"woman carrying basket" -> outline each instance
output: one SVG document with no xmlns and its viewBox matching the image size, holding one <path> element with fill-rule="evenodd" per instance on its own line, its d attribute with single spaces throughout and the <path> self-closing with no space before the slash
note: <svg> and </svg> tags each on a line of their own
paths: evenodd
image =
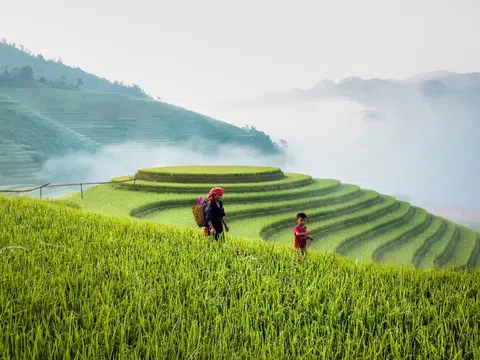
<svg viewBox="0 0 480 360">
<path fill-rule="evenodd" d="M 205 235 L 214 235 L 215 240 L 218 240 L 221 235 L 223 235 L 223 230 L 229 232 L 229 227 L 225 219 L 226 215 L 224 209 L 222 200 L 224 191 L 223 188 L 216 187 L 211 189 L 208 195 L 208 203 L 205 210 Z"/>
</svg>

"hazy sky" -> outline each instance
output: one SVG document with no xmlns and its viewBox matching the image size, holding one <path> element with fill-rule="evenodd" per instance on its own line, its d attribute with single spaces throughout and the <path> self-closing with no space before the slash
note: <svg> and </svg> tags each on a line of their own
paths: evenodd
<svg viewBox="0 0 480 360">
<path fill-rule="evenodd" d="M 480 0 L 406 0 L 398 1 L 378 0 L 322 1 L 243 0 L 239 1 L 213 0 L 178 0 L 172 1 L 138 0 L 86 0 L 78 1 L 56 0 L 0 0 L 0 35 L 47 57 L 61 57 L 64 63 L 77 66 L 106 78 L 135 82 L 155 96 L 160 96 L 166 101 L 182 105 L 221 101 L 268 91 L 311 86 L 325 77 L 336 81 L 354 75 L 363 77 L 404 78 L 419 72 L 442 69 L 463 72 L 477 71 L 480 60 L 478 37 L 480 30 Z"/>
</svg>

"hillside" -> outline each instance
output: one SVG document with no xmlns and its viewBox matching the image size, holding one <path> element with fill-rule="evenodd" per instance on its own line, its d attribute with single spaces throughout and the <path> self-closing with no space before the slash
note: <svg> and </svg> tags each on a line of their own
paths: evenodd
<svg viewBox="0 0 480 360">
<path fill-rule="evenodd" d="M 266 134 L 254 129 L 244 129 L 171 105 L 147 99 L 141 99 L 115 94 L 99 94 L 80 91 L 37 87 L 0 87 L 0 143 L 2 143 L 2 158 L 0 162 L 0 185 L 38 184 L 42 176 L 39 171 L 44 161 L 52 157 L 80 151 L 95 151 L 105 145 L 123 143 L 128 141 L 159 146 L 166 145 L 185 148 L 193 147 L 202 153 L 215 153 L 214 144 L 226 144 L 248 146 L 266 154 L 276 153 L 279 149 Z M 20 175 L 19 168 L 25 171 Z"/>
<path fill-rule="evenodd" d="M 292 229 L 295 224 L 295 214 L 300 211 L 307 212 L 309 230 L 316 239 L 308 245 L 312 252 L 336 252 L 351 259 L 397 265 L 406 265 L 417 268 L 447 267 L 452 268 L 469 268 L 480 267 L 480 233 L 431 214 L 421 208 L 374 191 L 343 183 L 333 179 L 316 179 L 304 174 L 283 173 L 280 169 L 270 169 L 271 175 L 267 178 L 256 175 L 243 176 L 237 175 L 236 179 L 222 180 L 217 168 L 204 167 L 206 177 L 209 173 L 212 178 L 207 183 L 198 176 L 198 171 L 187 167 L 166 168 L 140 170 L 131 178 L 136 180 L 110 186 L 98 186 L 87 190 L 82 200 L 78 194 L 67 195 L 65 199 L 73 201 L 85 210 L 124 217 L 133 217 L 193 229 L 197 228 L 191 212 L 191 206 L 213 186 L 222 186 L 225 190 L 225 206 L 231 229 L 231 235 L 286 245 L 292 245 Z M 128 180 L 127 176 L 112 179 L 115 181 Z M 251 167 L 252 171 L 266 171 L 261 168 Z M 181 173 L 191 173 L 187 180 Z M 238 167 L 230 167 L 234 173 Z"/>
<path fill-rule="evenodd" d="M 58 204 L 24 198 L 7 198 L 0 196 L 0 253 L 2 328 L 0 335 L 0 358 L 79 358 L 234 358 L 249 359 L 352 358 L 359 359 L 452 358 L 475 359 L 480 356 L 480 341 L 477 323 L 480 312 L 478 272 L 427 271 L 358 264 L 327 254 L 310 254 L 307 259 L 299 259 L 285 247 L 231 238 L 225 243 L 211 242 L 196 232 L 144 222 L 87 214 Z"/>
<path fill-rule="evenodd" d="M 49 180 L 48 175 L 41 172 L 43 163 L 52 157 L 80 152 L 92 152 L 100 150 L 105 145 L 132 142 L 148 145 L 193 149 L 201 154 L 216 153 L 215 145 L 224 144 L 249 147 L 265 154 L 279 153 L 279 148 L 268 135 L 253 128 L 240 128 L 212 118 L 149 98 L 137 85 L 131 87 L 107 81 L 80 69 L 67 66 L 58 61 L 46 60 L 40 55 L 34 56 L 26 49 L 9 44 L 4 39 L 0 44 L 0 187 L 5 186 L 37 185 L 41 182 Z"/>
<path fill-rule="evenodd" d="M 38 79 L 42 79 L 47 83 L 58 86 L 59 85 L 75 87 L 80 84 L 83 90 L 91 92 L 98 92 L 115 93 L 143 98 L 148 97 L 142 89 L 138 85 L 126 86 L 116 81 L 112 82 L 89 73 L 79 68 L 74 68 L 64 64 L 60 60 L 46 59 L 40 54 L 34 55 L 20 45 L 8 44 L 4 38 L 0 43 L 0 68 L 12 69 L 16 67 L 25 67 L 30 66 Z"/>
<path fill-rule="evenodd" d="M 32 183 L 41 179 L 41 164 L 50 157 L 60 154 L 67 149 L 72 152 L 79 151 L 92 151 L 98 144 L 82 135 L 36 112 L 5 95 L 0 95 L 0 183 L 13 183 L 17 185 Z"/>
</svg>

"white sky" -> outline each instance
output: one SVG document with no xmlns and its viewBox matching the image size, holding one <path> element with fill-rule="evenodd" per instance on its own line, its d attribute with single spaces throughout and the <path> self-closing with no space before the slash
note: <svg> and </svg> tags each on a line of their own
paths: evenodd
<svg viewBox="0 0 480 360">
<path fill-rule="evenodd" d="M 263 93 L 267 91 L 311 86 L 325 77 L 336 81 L 349 76 L 393 78 L 409 77 L 421 72 L 441 69 L 462 72 L 476 72 L 480 63 L 480 48 L 478 38 L 480 31 L 480 0 L 404 0 L 400 1 L 376 0 L 295 0 L 245 0 L 239 1 L 217 0 L 135 0 L 85 0 L 79 1 L 57 0 L 0 0 L 0 35 L 47 57 L 61 57 L 66 64 L 77 66 L 103 77 L 137 83 L 152 94 L 179 105 L 203 104 Z"/>
</svg>

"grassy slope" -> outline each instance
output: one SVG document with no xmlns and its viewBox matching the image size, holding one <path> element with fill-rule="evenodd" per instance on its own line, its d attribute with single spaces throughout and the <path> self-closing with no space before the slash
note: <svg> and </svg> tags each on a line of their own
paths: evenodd
<svg viewBox="0 0 480 360">
<path fill-rule="evenodd" d="M 229 166 L 225 165 L 211 166 L 205 166 L 198 165 L 194 166 L 173 166 L 154 168 L 139 169 L 135 174 L 135 178 L 139 180 L 156 182 L 183 183 L 196 183 L 211 184 L 220 182 L 224 184 L 243 183 L 254 183 L 270 181 L 275 181 L 284 179 L 285 175 L 279 168 L 271 167 L 247 166 Z"/>
<path fill-rule="evenodd" d="M 382 213 L 389 210 L 396 203 L 393 198 L 387 199 L 372 191 L 368 191 L 352 201 L 350 203 L 359 203 L 358 207 L 348 208 L 349 203 L 344 203 L 333 206 L 326 209 L 314 209 L 308 212 L 309 218 L 307 226 L 308 230 L 314 237 L 314 241 L 309 245 L 312 249 L 324 251 L 325 250 L 334 251 L 339 240 L 338 233 L 342 231 L 347 231 L 359 223 L 360 219 L 371 216 L 378 217 Z M 291 226 L 288 228 L 281 229 L 272 234 L 269 240 L 280 242 L 286 244 L 291 244 L 292 240 L 292 231 L 294 224 L 293 220 Z M 333 210 L 341 210 L 346 207 L 345 211 L 334 213 Z M 316 216 L 317 212 L 320 216 Z M 365 206 L 362 205 L 365 201 Z"/>
<path fill-rule="evenodd" d="M 26 107 L 18 102 L 14 101 L 4 94 L 0 99 L 0 177 L 11 180 L 14 184 L 23 183 L 31 183 L 38 184 L 41 163 L 50 157 L 69 151 L 92 150 L 97 145 L 91 140 Z"/>
<path fill-rule="evenodd" d="M 134 178 L 131 176 L 114 177 L 111 181 L 117 181 L 122 183 L 114 185 L 120 188 L 128 188 L 138 190 L 144 190 L 156 192 L 185 193 L 207 193 L 214 186 L 223 186 L 226 192 L 257 192 L 290 189 L 308 185 L 313 181 L 311 176 L 303 174 L 285 173 L 285 177 L 280 180 L 270 181 L 265 181 L 253 183 L 233 183 L 223 184 L 220 180 L 210 183 L 173 183 L 138 180 L 135 182 L 121 182 Z"/>
<path fill-rule="evenodd" d="M 245 145 L 266 153 L 273 153 L 277 151 L 272 141 L 263 134 L 253 134 L 232 125 L 164 103 L 114 94 L 98 94 L 47 88 L 18 88 L 0 87 L 0 139 L 13 140 L 20 148 L 26 148 L 30 153 L 7 147 L 2 150 L 3 158 L 19 156 L 28 159 L 22 164 L 31 165 L 30 156 L 34 163 L 40 164 L 43 160 L 70 152 L 98 149 L 102 145 L 132 141 L 160 145 L 188 146 L 200 152 L 213 151 L 211 144 L 207 140 L 228 144 Z M 14 184 L 25 182 L 31 175 L 18 179 L 8 174 L 13 168 L 7 163 L 0 170 L 4 170 L 3 178 Z M 32 164 L 32 176 L 39 173 Z"/>
<path fill-rule="evenodd" d="M 220 166 L 187 166 L 189 167 L 181 166 L 166 166 L 155 168 L 138 169 L 141 171 L 152 173 L 179 175 L 243 175 L 248 175 L 271 172 L 281 170 L 278 168 L 272 167 L 250 166 L 233 166 L 224 165 Z"/>
<path fill-rule="evenodd" d="M 168 141 L 184 141 L 195 137 L 216 140 L 220 142 L 249 145 L 267 152 L 276 152 L 272 142 L 256 137 L 237 127 L 194 112 L 189 111 L 175 106 L 151 100 L 141 99 L 115 94 L 99 94 L 55 89 L 35 88 L 3 88 L 1 91 L 59 123 L 103 144 L 132 140 L 164 143 Z"/>
<path fill-rule="evenodd" d="M 7 139 L 0 135 L 0 188 L 4 185 L 11 184 L 11 180 L 14 178 L 18 186 L 25 185 L 30 183 L 35 183 L 41 170 L 40 164 L 36 162 L 33 156 L 37 153 L 27 145 L 18 145 L 14 140 Z"/>
<path fill-rule="evenodd" d="M 195 204 L 200 195 L 206 196 L 206 194 L 200 193 L 159 193 L 151 192 L 133 191 L 126 189 L 118 189 L 109 185 L 101 185 L 90 188 L 84 192 L 84 199 L 81 199 L 80 194 L 76 192 L 65 195 L 64 198 L 75 202 L 82 206 L 84 210 L 123 216 L 129 216 L 132 210 L 147 204 L 151 204 L 162 207 L 170 205 L 182 206 L 181 211 L 190 211 L 191 205 Z M 226 193 L 225 198 L 234 203 L 246 203 L 251 202 L 252 196 L 257 196 L 257 199 L 273 199 L 276 201 L 281 200 L 298 198 L 304 194 L 319 193 L 325 192 L 335 188 L 339 182 L 337 180 L 318 180 L 314 183 L 298 188 L 285 190 L 281 192 L 275 191 L 263 191 L 254 195 L 251 193 Z"/>
<path fill-rule="evenodd" d="M 429 246 L 423 258 L 419 261 L 418 267 L 423 268 L 430 268 L 435 266 L 435 260 L 440 256 L 451 240 L 454 236 L 456 228 L 457 228 L 455 224 L 450 222 L 446 222 L 446 227 L 444 233 Z"/>
<path fill-rule="evenodd" d="M 309 229 L 315 237 L 315 241 L 309 244 L 310 249 L 318 251 L 336 251 L 350 258 L 376 261 L 391 264 L 403 264 L 419 267 L 476 265 L 476 259 L 470 257 L 474 250 L 478 233 L 463 229 L 463 236 L 452 240 L 451 223 L 443 219 L 433 217 L 424 210 L 368 190 L 362 190 L 352 185 L 339 185 L 335 180 L 316 180 L 315 183 L 298 188 L 279 191 L 272 190 L 256 193 L 240 193 L 226 191 L 225 199 L 226 209 L 231 227 L 230 235 L 260 240 L 267 239 L 273 242 L 291 245 L 295 213 L 301 210 L 307 212 L 309 219 Z M 116 189 L 106 186 L 95 187 L 86 191 L 84 200 L 80 200 L 78 193 L 66 196 L 87 210 L 126 216 L 130 214 L 157 222 L 178 225 L 186 228 L 197 229 L 190 208 L 210 185 L 192 184 L 159 184 L 168 188 L 175 187 L 179 193 L 149 193 Z M 293 174 L 289 174 L 289 179 L 264 183 L 259 187 L 297 180 Z M 252 190 L 251 184 L 236 184 L 236 191 Z M 182 194 L 187 188 L 192 194 Z"/>
<path fill-rule="evenodd" d="M 161 358 L 373 358 L 403 359 L 408 358 L 478 358 L 480 354 L 479 320 L 480 306 L 476 299 L 480 286 L 477 272 L 422 271 L 352 263 L 336 256 L 311 254 L 308 260 L 298 261 L 289 249 L 262 243 L 231 239 L 224 243 L 214 243 L 193 233 L 151 223 L 141 223 L 134 219 L 116 219 L 93 214 L 84 214 L 72 209 L 22 198 L 8 200 L 0 196 L 0 250 L 3 258 L 0 264 L 0 307 L 3 315 L 0 336 L 0 357 L 57 358 L 67 355 L 88 358 L 122 357 Z"/>
<path fill-rule="evenodd" d="M 37 112 L 12 99 L 10 101 L 3 96 L 4 101 L 0 100 L 0 120 L 1 138 L 13 140 L 20 144 L 29 146 L 34 150 L 46 157 L 50 157 L 58 154 L 67 149 L 74 151 L 84 150 L 95 147 L 97 145 L 91 140 L 49 118 L 43 116 Z"/>
<path fill-rule="evenodd" d="M 378 261 L 391 264 L 402 265 L 414 265 L 414 258 L 417 251 L 427 240 L 443 234 L 441 230 L 442 224 L 446 229 L 446 226 L 441 218 L 434 217 L 428 230 L 416 236 L 401 239 L 401 242 L 392 246 L 385 248 L 379 255 Z M 426 216 L 426 212 L 424 210 L 422 215 L 417 218 L 421 221 L 423 216 Z"/>
<path fill-rule="evenodd" d="M 474 248 L 478 233 L 475 232 L 463 226 L 459 226 L 459 239 L 455 247 L 455 249 L 451 254 L 446 264 L 448 266 L 456 267 L 457 266 L 462 266 L 467 263 Z"/>
<path fill-rule="evenodd" d="M 333 207 L 332 203 L 332 199 L 348 194 L 350 187 L 339 191 L 328 192 L 317 197 L 301 198 L 291 198 L 281 201 L 274 202 L 268 201 L 257 201 L 246 204 L 233 204 L 229 206 L 227 216 L 231 225 L 233 235 L 254 239 L 261 239 L 260 233 L 265 224 L 277 221 L 293 222 L 296 209 L 300 207 L 306 210 L 330 211 Z M 170 224 L 176 224 L 192 228 L 196 227 L 189 208 L 174 208 L 166 210 L 154 212 L 144 217 L 149 220 Z M 343 205 L 347 207 L 348 203 Z"/>
</svg>

